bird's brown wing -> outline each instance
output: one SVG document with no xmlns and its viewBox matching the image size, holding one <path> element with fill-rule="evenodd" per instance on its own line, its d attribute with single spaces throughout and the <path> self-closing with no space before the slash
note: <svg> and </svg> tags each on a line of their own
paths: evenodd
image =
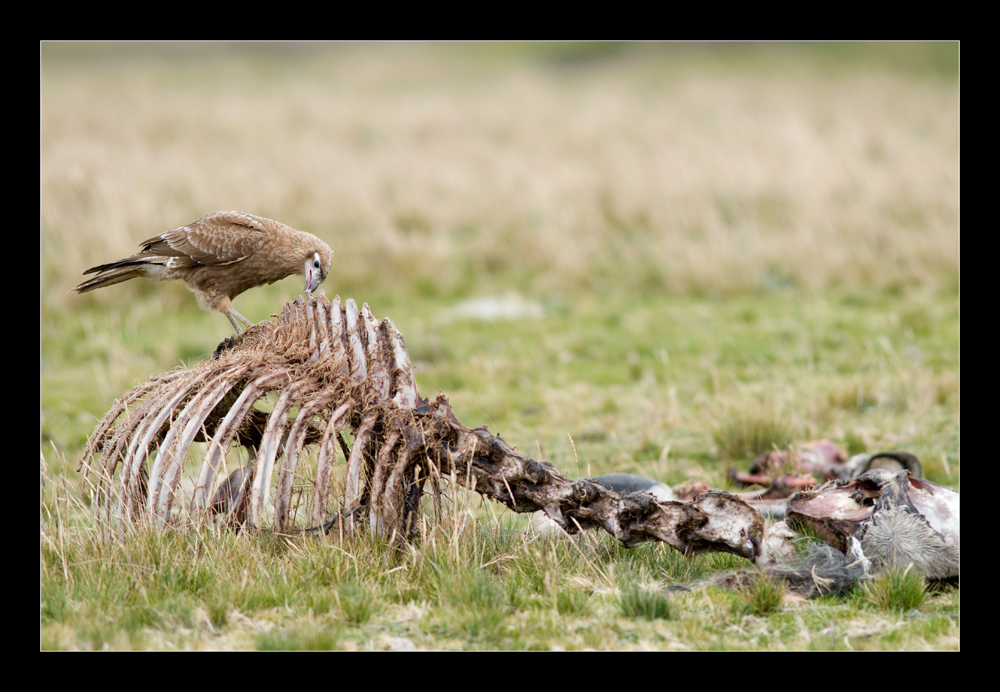
<svg viewBox="0 0 1000 692">
<path fill-rule="evenodd" d="M 152 255 L 170 258 L 169 266 L 176 268 L 192 268 L 197 266 L 230 264 L 247 258 L 259 249 L 269 232 L 264 219 L 253 215 L 239 212 L 220 212 L 203 217 L 194 223 L 164 233 L 144 241 L 142 255 Z"/>
</svg>

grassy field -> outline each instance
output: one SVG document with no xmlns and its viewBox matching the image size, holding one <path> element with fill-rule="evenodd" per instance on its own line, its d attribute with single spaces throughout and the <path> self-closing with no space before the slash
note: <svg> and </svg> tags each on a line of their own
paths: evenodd
<svg viewBox="0 0 1000 692">
<path fill-rule="evenodd" d="M 394 548 L 364 538 L 348 545 L 201 530 L 102 537 L 94 530 L 75 469 L 87 437 L 114 399 L 149 376 L 206 358 L 231 329 L 222 315 L 201 312 L 184 286 L 134 282 L 83 295 L 67 294 L 88 267 L 134 253 L 138 241 L 219 210 L 236 209 L 274 218 L 324 238 L 336 251 L 325 293 L 368 302 L 378 317 L 390 316 L 406 338 L 423 396 L 445 391 L 465 426 L 483 426 L 572 478 L 616 471 L 644 474 L 672 484 L 696 477 L 727 488 L 726 469 L 773 445 L 827 437 L 853 453 L 895 448 L 918 454 L 928 479 L 959 490 L 958 51 L 957 44 L 689 45 L 545 44 L 435 45 L 42 44 L 41 53 L 40 415 L 40 644 L 41 648 L 488 649 L 958 649 L 959 588 L 926 595 L 909 575 L 892 574 L 842 597 L 802 600 L 765 585 L 752 592 L 728 592 L 698 582 L 746 562 L 723 554 L 688 559 L 662 545 L 624 549 L 606 534 L 545 543 L 526 535 L 527 520 L 498 506 L 460 500 L 420 544 Z M 236 298 L 236 309 L 257 322 L 303 290 L 296 276 Z M 509 319 L 486 319 L 489 305 L 508 309 Z"/>
</svg>

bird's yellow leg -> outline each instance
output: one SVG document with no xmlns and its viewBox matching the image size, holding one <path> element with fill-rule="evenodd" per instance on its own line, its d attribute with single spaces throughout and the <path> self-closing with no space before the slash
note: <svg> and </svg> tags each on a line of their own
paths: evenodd
<svg viewBox="0 0 1000 692">
<path fill-rule="evenodd" d="M 239 334 L 242 330 L 237 322 L 237 319 L 247 327 L 253 326 L 251 322 L 232 307 L 230 307 L 226 314 L 228 318 L 235 330 L 236 334 Z"/>
</svg>

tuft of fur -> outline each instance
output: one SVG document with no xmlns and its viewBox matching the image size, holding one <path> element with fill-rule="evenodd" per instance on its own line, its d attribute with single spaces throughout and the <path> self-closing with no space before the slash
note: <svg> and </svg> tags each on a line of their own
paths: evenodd
<svg viewBox="0 0 1000 692">
<path fill-rule="evenodd" d="M 878 571 L 888 569 L 905 568 L 909 565 L 929 579 L 936 580 L 952 578 L 958 575 L 960 570 L 960 548 L 933 529 L 923 516 L 912 511 L 904 504 L 875 513 L 861 533 L 861 544 L 865 555 L 871 560 L 873 568 Z"/>
</svg>

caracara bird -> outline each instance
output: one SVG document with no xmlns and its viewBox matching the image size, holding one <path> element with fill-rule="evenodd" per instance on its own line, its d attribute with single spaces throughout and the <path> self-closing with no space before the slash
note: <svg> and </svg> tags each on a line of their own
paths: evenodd
<svg viewBox="0 0 1000 692">
<path fill-rule="evenodd" d="M 98 273 L 95 277 L 77 286 L 73 291 L 81 293 L 140 277 L 161 281 L 182 280 L 196 295 L 200 306 L 206 310 L 216 310 L 225 314 L 238 334 L 241 330 L 237 320 L 249 327 L 251 323 L 232 307 L 232 299 L 250 288 L 275 282 L 293 274 L 305 274 L 305 291 L 314 291 L 326 277 L 331 266 L 333 251 L 325 242 L 314 236 L 269 219 L 237 211 L 224 211 L 208 215 L 190 224 L 155 236 L 141 243 L 142 251 L 130 257 L 88 269 L 84 274 Z"/>
</svg>

